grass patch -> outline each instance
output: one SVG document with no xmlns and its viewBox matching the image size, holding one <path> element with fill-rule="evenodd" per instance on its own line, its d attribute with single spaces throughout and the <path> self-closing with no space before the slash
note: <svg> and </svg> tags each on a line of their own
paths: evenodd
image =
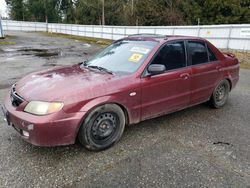
<svg viewBox="0 0 250 188">
<path fill-rule="evenodd" d="M 94 44 L 98 44 L 106 46 L 112 44 L 113 41 L 112 40 L 104 39 L 94 38 L 88 37 L 84 37 L 72 35 L 56 33 L 38 32 L 46 36 L 53 37 L 57 37 L 69 39 L 80 41 L 85 43 Z"/>
<path fill-rule="evenodd" d="M 243 52 L 238 51 L 234 52 L 234 53 L 238 59 L 240 63 L 240 67 L 246 69 L 250 69 L 250 52 Z"/>
<path fill-rule="evenodd" d="M 0 45 L 15 45 L 16 43 L 17 42 L 7 41 L 0 41 Z"/>
<path fill-rule="evenodd" d="M 0 45 L 14 45 L 17 43 L 13 41 L 10 41 L 10 39 L 14 39 L 16 37 L 13 36 L 5 35 L 5 37 L 0 38 Z"/>
<path fill-rule="evenodd" d="M 248 64 L 243 63 L 239 65 L 241 66 L 240 67 L 244 69 L 250 69 L 250 63 Z"/>
</svg>

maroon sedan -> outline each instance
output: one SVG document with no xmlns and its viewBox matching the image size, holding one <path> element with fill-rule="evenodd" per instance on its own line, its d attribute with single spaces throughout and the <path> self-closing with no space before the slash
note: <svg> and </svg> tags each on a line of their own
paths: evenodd
<svg viewBox="0 0 250 188">
<path fill-rule="evenodd" d="M 27 75 L 15 84 L 6 98 L 2 109 L 9 125 L 13 126 L 22 137 L 31 144 L 42 146 L 52 146 L 73 144 L 78 137 L 81 144 L 90 150 L 101 150 L 110 147 L 120 139 L 123 133 L 125 125 L 137 123 L 141 121 L 166 114 L 209 101 L 213 107 L 220 108 L 226 103 L 229 93 L 235 86 L 239 78 L 239 61 L 231 54 L 223 54 L 209 42 L 204 39 L 194 37 L 151 35 L 142 34 L 127 37 L 115 42 L 93 58 L 81 64 L 65 67 L 59 67 Z"/>
</svg>

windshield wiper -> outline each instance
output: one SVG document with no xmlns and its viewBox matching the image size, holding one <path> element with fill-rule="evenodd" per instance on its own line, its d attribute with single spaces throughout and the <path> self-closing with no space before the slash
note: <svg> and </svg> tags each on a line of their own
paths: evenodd
<svg viewBox="0 0 250 188">
<path fill-rule="evenodd" d="M 91 65 L 83 65 L 90 68 L 97 69 L 101 71 L 103 71 L 110 74 L 113 74 L 113 72 L 103 67 Z"/>
<path fill-rule="evenodd" d="M 85 61 L 81 63 L 81 67 L 82 66 L 86 68 L 89 68 L 98 69 L 98 70 L 106 72 L 110 74 L 113 74 L 113 72 L 103 67 L 91 65 L 88 65 L 87 61 Z"/>
</svg>

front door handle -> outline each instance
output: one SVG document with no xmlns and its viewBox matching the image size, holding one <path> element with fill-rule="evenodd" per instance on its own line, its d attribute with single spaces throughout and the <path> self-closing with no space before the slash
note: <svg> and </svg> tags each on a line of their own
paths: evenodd
<svg viewBox="0 0 250 188">
<path fill-rule="evenodd" d="M 180 75 L 180 79 L 181 78 L 185 80 L 187 80 L 189 78 L 190 74 L 188 73 L 184 73 Z"/>
</svg>

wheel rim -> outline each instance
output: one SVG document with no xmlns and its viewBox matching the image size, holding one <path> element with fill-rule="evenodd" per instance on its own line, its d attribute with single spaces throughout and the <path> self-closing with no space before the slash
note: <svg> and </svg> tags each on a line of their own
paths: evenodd
<svg viewBox="0 0 250 188">
<path fill-rule="evenodd" d="M 94 120 L 91 130 L 91 136 L 93 141 L 98 144 L 104 144 L 110 141 L 111 141 L 115 134 L 119 123 L 118 118 L 118 116 L 114 113 L 108 112 L 106 112 L 101 114 Z"/>
<path fill-rule="evenodd" d="M 221 84 L 221 86 L 220 84 L 216 90 L 215 95 L 215 99 L 216 103 L 224 103 L 227 97 L 227 86 L 225 84 Z"/>
</svg>

